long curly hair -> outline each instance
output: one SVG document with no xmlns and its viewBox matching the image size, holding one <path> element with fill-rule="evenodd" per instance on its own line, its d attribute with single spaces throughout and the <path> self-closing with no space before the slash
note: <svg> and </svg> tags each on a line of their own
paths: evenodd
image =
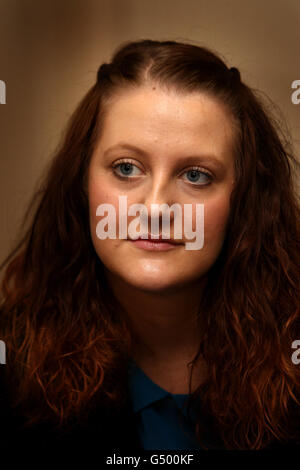
<svg viewBox="0 0 300 470">
<path fill-rule="evenodd" d="M 120 90 L 152 83 L 184 93 L 201 92 L 213 97 L 226 107 L 235 124 L 235 184 L 231 197 L 231 208 L 226 236 L 219 257 L 207 274 L 206 290 L 199 309 L 203 331 L 197 356 L 202 355 L 207 365 L 208 374 L 204 382 L 191 395 L 191 400 L 198 400 L 210 414 L 227 448 L 260 449 L 277 440 L 299 439 L 299 411 L 300 369 L 291 360 L 291 343 L 300 337 L 300 207 L 295 176 L 299 166 L 289 142 L 265 98 L 242 81 L 238 69 L 228 67 L 219 56 L 204 47 L 172 41 L 141 40 L 122 44 L 113 56 L 112 61 L 99 67 L 96 82 L 85 95 L 71 117 L 62 140 L 42 178 L 25 215 L 19 242 L 2 264 L 0 334 L 7 347 L 6 378 L 13 408 L 22 410 L 28 426 L 45 419 L 55 422 L 62 426 L 75 416 L 82 416 L 96 404 L 104 403 L 122 406 L 126 381 L 126 367 L 132 345 L 130 330 L 119 310 L 119 305 L 105 279 L 103 266 L 94 249 L 89 228 L 89 213 L 86 181 L 89 162 L 97 141 L 101 136 L 102 123 L 111 98 Z M 200 443 L 204 432 L 199 415 L 196 431 Z"/>
</svg>

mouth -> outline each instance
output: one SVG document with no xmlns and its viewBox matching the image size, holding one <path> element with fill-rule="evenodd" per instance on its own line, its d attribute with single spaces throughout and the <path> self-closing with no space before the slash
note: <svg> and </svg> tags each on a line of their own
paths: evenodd
<svg viewBox="0 0 300 470">
<path fill-rule="evenodd" d="M 150 251 L 168 251 L 179 247 L 185 244 L 179 240 L 169 239 L 163 239 L 161 233 L 158 238 L 151 238 L 151 234 L 148 234 L 148 239 L 143 238 L 139 238 L 134 240 L 132 239 L 128 239 L 135 247 Z"/>
</svg>

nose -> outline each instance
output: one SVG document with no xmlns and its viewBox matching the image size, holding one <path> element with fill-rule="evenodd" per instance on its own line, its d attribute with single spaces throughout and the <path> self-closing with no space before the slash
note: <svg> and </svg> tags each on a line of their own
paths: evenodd
<svg viewBox="0 0 300 470">
<path fill-rule="evenodd" d="M 148 225 L 150 229 L 151 224 L 155 231 L 158 227 L 162 227 L 162 221 L 164 216 L 170 220 L 170 228 L 173 224 L 175 215 L 173 210 L 170 211 L 171 206 L 176 202 L 176 192 L 169 177 L 166 172 L 161 171 L 159 174 L 154 175 L 149 183 L 149 189 L 143 198 L 143 203 L 147 209 L 148 217 Z"/>
<path fill-rule="evenodd" d="M 159 205 L 163 205 L 165 204 L 170 205 L 174 202 L 172 192 L 171 184 L 170 180 L 168 176 L 165 172 L 160 171 L 158 174 L 154 175 L 149 182 L 149 188 L 144 196 L 144 204 L 147 208 L 149 213 L 150 212 L 152 204 Z"/>
</svg>

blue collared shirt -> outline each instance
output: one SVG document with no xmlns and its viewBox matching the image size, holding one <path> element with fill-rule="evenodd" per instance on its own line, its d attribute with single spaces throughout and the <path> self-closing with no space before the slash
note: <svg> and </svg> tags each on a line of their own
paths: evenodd
<svg viewBox="0 0 300 470">
<path fill-rule="evenodd" d="M 190 420 L 188 416 L 186 404 L 188 398 L 188 394 L 172 394 L 163 389 L 152 381 L 140 368 L 133 360 L 130 360 L 128 367 L 128 373 L 129 389 L 134 412 L 137 419 L 138 432 L 144 449 L 151 450 L 197 450 L 202 449 L 196 439 L 194 429 L 195 416 L 191 408 Z"/>
</svg>

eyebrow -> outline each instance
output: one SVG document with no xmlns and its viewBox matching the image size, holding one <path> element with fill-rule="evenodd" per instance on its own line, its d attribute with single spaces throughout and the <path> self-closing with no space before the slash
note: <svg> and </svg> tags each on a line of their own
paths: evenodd
<svg viewBox="0 0 300 470">
<path fill-rule="evenodd" d="M 123 142 L 119 142 L 119 143 L 111 146 L 104 151 L 103 156 L 106 157 L 110 153 L 115 150 L 121 150 L 123 149 L 131 151 L 141 155 L 144 157 L 149 157 L 148 153 L 140 148 L 128 143 Z M 225 168 L 224 164 L 218 159 L 214 155 L 210 154 L 199 155 L 195 154 L 196 155 L 192 155 L 184 157 L 181 159 L 188 163 L 189 161 L 192 162 L 197 160 L 201 160 L 208 163 L 209 162 L 213 164 L 221 170 L 224 170 Z"/>
</svg>

